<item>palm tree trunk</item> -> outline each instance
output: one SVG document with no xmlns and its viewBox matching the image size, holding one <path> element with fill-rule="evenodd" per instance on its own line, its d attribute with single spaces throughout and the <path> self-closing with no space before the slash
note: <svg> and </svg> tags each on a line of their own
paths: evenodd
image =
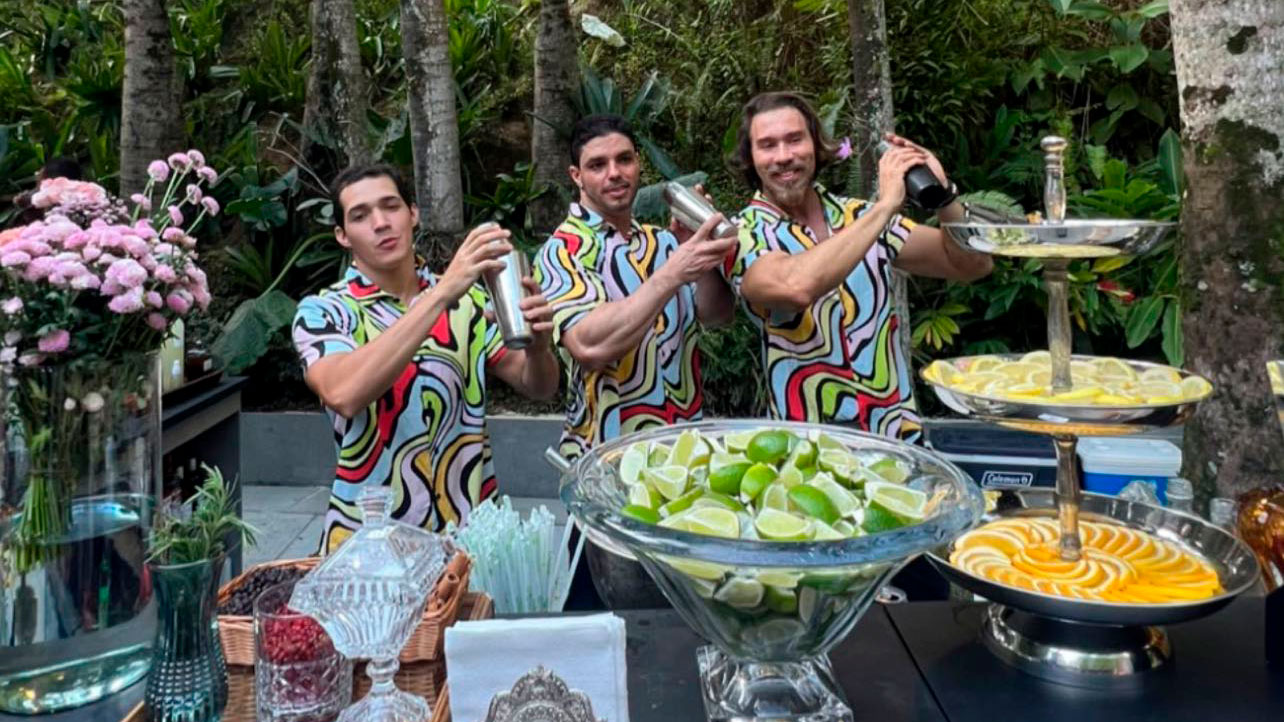
<svg viewBox="0 0 1284 722">
<path fill-rule="evenodd" d="M 539 29 L 535 46 L 535 86 L 532 155 L 537 183 L 552 187 L 569 187 L 566 167 L 569 163 L 569 131 L 576 118 L 572 98 L 579 84 L 577 49 L 568 0 L 542 0 L 540 11 Z M 539 234 L 549 233 L 559 224 L 566 212 L 561 194 L 551 190 L 533 204 L 531 210 L 534 229 Z"/>
<path fill-rule="evenodd" d="M 406 71 L 409 82 L 410 129 L 414 161 L 415 186 L 424 239 L 423 250 L 430 262 L 440 268 L 450 256 L 463 230 L 463 199 L 454 78 L 448 54 L 448 28 L 442 0 L 401 0 L 401 28 Z"/>
<path fill-rule="evenodd" d="M 125 26 L 125 62 L 122 96 L 120 188 L 123 197 L 142 190 L 147 181 L 146 168 L 151 161 L 182 149 L 183 139 L 181 120 L 181 87 L 176 68 L 174 50 L 167 13 L 162 0 L 124 0 L 123 7 Z"/>
<path fill-rule="evenodd" d="M 303 156 L 312 168 L 324 176 L 346 165 L 359 165 L 371 162 L 371 152 L 366 130 L 366 114 L 368 106 L 367 83 L 362 68 L 353 0 L 311 0 L 312 55 L 304 117 L 305 137 L 303 143 Z M 327 144 L 338 150 L 334 158 L 326 149 Z"/>
<path fill-rule="evenodd" d="M 853 155 L 848 161 L 859 163 L 858 187 L 846 189 L 849 195 L 868 198 L 876 192 L 878 159 L 877 146 L 883 132 L 892 130 L 894 126 L 892 89 L 886 31 L 886 18 L 884 0 L 848 0 L 848 20 L 852 51 L 854 92 L 852 96 L 857 117 L 856 137 L 852 139 Z M 912 328 L 908 292 L 908 276 L 900 271 L 892 270 L 891 286 L 894 309 L 900 321 L 898 340 L 900 351 L 907 364 L 912 360 L 911 332 Z"/>
<path fill-rule="evenodd" d="M 1183 161 L 1187 188 L 1181 221 L 1182 301 L 1186 356 L 1190 369 L 1211 379 L 1215 394 L 1200 405 L 1185 434 L 1185 473 L 1202 493 L 1228 495 L 1279 482 L 1284 476 L 1284 445 L 1265 366 L 1266 360 L 1284 357 L 1284 199 L 1284 108 L 1279 101 L 1284 73 L 1284 4 L 1259 0 L 1173 0 L 1171 20 L 1183 131 Z"/>
</svg>

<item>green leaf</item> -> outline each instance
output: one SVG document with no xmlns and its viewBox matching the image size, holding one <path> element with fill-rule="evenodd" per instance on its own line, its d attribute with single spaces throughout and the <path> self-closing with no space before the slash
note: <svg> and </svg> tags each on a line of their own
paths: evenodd
<svg viewBox="0 0 1284 722">
<path fill-rule="evenodd" d="M 1109 8 L 1094 0 L 1074 0 L 1065 11 L 1069 14 L 1084 18 L 1090 20 L 1105 20 L 1112 17 L 1113 13 Z"/>
<path fill-rule="evenodd" d="M 1184 337 L 1181 323 L 1182 317 L 1179 300 L 1173 299 L 1168 302 L 1164 315 L 1162 330 L 1162 348 L 1169 365 L 1180 367 L 1184 364 Z"/>
<path fill-rule="evenodd" d="M 1137 104 L 1137 111 L 1145 117 L 1158 125 L 1163 126 L 1167 119 L 1166 114 L 1162 107 L 1154 99 L 1147 97 L 1141 97 Z"/>
<path fill-rule="evenodd" d="M 1149 51 L 1147 47 L 1139 43 L 1135 43 L 1127 45 L 1110 48 L 1110 58 L 1123 74 L 1130 73 L 1146 61 Z"/>
<path fill-rule="evenodd" d="M 648 137 L 640 136 L 638 140 L 656 170 L 666 179 L 673 179 L 679 176 L 681 171 L 677 165 L 662 148 Z"/>
<path fill-rule="evenodd" d="M 1072 4 L 1072 0 L 1049 0 L 1050 3 L 1056 11 L 1057 13 L 1062 15 L 1066 14 Z"/>
<path fill-rule="evenodd" d="M 256 298 L 243 301 L 224 325 L 222 331 L 210 346 L 212 353 L 224 361 L 228 373 L 236 374 L 253 364 L 266 352 L 272 336 L 276 331 L 290 324 L 297 308 L 296 302 L 281 291 L 274 290 Z"/>
<path fill-rule="evenodd" d="M 1165 304 L 1165 298 L 1158 296 L 1152 296 L 1135 302 L 1125 322 L 1126 341 L 1128 348 L 1135 348 L 1143 343 L 1151 336 L 1163 313 Z"/>
<path fill-rule="evenodd" d="M 1087 164 L 1094 177 L 1099 180 L 1103 177 L 1108 156 L 1107 148 L 1101 145 L 1085 144 L 1082 146 L 1087 160 Z"/>
<path fill-rule="evenodd" d="M 1161 171 L 1160 178 L 1160 187 L 1166 194 L 1178 196 L 1182 195 L 1184 178 L 1182 160 L 1182 149 L 1179 135 L 1174 129 L 1168 128 L 1159 140 L 1157 161 Z"/>
<path fill-rule="evenodd" d="M 1169 0 L 1153 0 L 1134 11 L 1142 17 L 1149 19 L 1161 16 L 1169 12 Z"/>
<path fill-rule="evenodd" d="M 1106 99 L 1106 107 L 1111 110 L 1130 110 L 1138 105 L 1139 97 L 1135 89 L 1130 85 L 1126 83 L 1122 83 L 1113 87 L 1109 92 Z"/>
<path fill-rule="evenodd" d="M 1091 267 L 1092 272 L 1099 274 L 1105 274 L 1121 268 L 1131 262 L 1132 256 L 1115 256 L 1096 260 Z"/>
<path fill-rule="evenodd" d="M 1119 189 L 1124 187 L 1127 170 L 1127 166 L 1125 162 L 1119 159 L 1111 159 L 1105 163 L 1103 171 L 1103 184 L 1106 189 Z"/>
</svg>

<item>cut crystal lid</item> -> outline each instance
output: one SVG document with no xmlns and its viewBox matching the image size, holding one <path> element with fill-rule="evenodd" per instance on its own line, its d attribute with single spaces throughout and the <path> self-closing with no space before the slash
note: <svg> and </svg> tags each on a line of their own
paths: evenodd
<svg viewBox="0 0 1284 722">
<path fill-rule="evenodd" d="M 392 497 L 390 489 L 383 487 L 368 487 L 359 495 L 358 504 L 363 510 L 363 526 L 296 585 L 291 606 L 302 612 L 310 614 L 334 599 L 336 591 L 374 582 L 379 584 L 366 587 L 363 597 L 380 588 L 398 602 L 417 597 L 425 599 L 444 570 L 456 548 L 447 537 L 389 519 Z M 370 602 L 390 601 L 394 599 L 377 600 L 366 598 Z"/>
</svg>

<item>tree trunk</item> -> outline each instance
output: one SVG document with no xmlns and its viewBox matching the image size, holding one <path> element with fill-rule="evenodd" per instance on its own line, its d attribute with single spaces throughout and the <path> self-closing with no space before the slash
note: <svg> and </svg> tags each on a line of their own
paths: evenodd
<svg viewBox="0 0 1284 722">
<path fill-rule="evenodd" d="M 848 161 L 859 163 L 858 188 L 847 188 L 848 195 L 869 198 L 876 192 L 878 156 L 877 145 L 883 133 L 894 129 L 893 103 L 884 0 L 848 0 L 848 20 L 852 51 L 853 73 L 853 105 L 857 123 L 856 137 L 852 138 L 853 154 Z M 908 276 L 901 271 L 893 270 L 891 284 L 894 308 L 901 321 L 899 337 L 900 350 L 908 363 L 912 358 L 912 328 L 908 292 Z"/>
<path fill-rule="evenodd" d="M 125 62 L 122 96 L 120 185 L 122 197 L 141 191 L 147 183 L 146 167 L 151 161 L 184 149 L 181 119 L 181 86 L 175 63 L 174 49 L 166 10 L 161 0 L 125 0 L 123 7 L 125 26 Z"/>
<path fill-rule="evenodd" d="M 434 267 L 443 269 L 463 231 L 463 196 L 454 79 L 448 53 L 448 29 L 442 0 L 401 0 L 401 31 L 409 90 L 410 131 L 413 150 L 416 194 L 424 243 L 422 249 Z"/>
<path fill-rule="evenodd" d="M 1171 22 L 1181 109 L 1186 196 L 1181 219 L 1182 304 L 1187 367 L 1212 381 L 1215 394 L 1201 404 L 1185 432 L 1185 472 L 1203 494 L 1231 495 L 1284 480 L 1284 445 L 1265 366 L 1268 360 L 1284 357 L 1284 157 L 1284 29 L 1284 5 L 1276 0 L 1173 0 Z"/>
<path fill-rule="evenodd" d="M 308 81 L 304 123 L 303 158 L 322 178 L 345 166 L 369 163 L 372 156 L 366 130 L 366 114 L 368 106 L 367 84 L 362 68 L 353 0 L 311 0 L 311 67 Z M 332 154 L 326 146 L 334 147 Z"/>
<path fill-rule="evenodd" d="M 566 167 L 569 163 L 569 131 L 575 120 L 575 108 L 571 100 L 579 84 L 577 48 L 568 0 L 542 0 L 539 29 L 535 46 L 535 85 L 532 151 L 536 182 L 553 187 L 532 205 L 531 211 L 534 230 L 540 234 L 549 233 L 561 222 L 567 210 L 556 187 L 570 187 Z"/>
</svg>

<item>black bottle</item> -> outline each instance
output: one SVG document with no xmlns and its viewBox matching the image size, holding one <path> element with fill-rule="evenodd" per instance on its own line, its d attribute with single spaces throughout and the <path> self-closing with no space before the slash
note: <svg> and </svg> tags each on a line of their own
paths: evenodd
<svg viewBox="0 0 1284 722">
<path fill-rule="evenodd" d="M 954 195 L 940 181 L 926 164 L 919 164 L 910 168 L 906 173 L 904 179 L 906 190 L 906 195 L 909 201 L 919 208 L 928 211 L 936 211 L 954 201 Z M 890 142 L 883 140 L 878 143 L 878 151 L 880 156 L 893 147 Z"/>
</svg>

